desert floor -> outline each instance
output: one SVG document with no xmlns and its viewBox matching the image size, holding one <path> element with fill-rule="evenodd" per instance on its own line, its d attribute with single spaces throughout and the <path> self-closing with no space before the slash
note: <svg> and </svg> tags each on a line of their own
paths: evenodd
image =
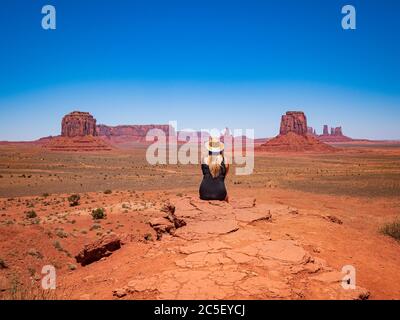
<svg viewBox="0 0 400 320">
<path fill-rule="evenodd" d="M 227 179 L 230 203 L 198 201 L 197 190 L 202 177 L 200 167 L 192 165 L 166 165 L 150 166 L 145 160 L 145 148 L 98 153 L 67 153 L 45 152 L 41 147 L 5 145 L 0 148 L 0 298 L 97 299 L 209 299 L 345 299 L 364 298 L 369 295 L 369 299 L 400 299 L 400 243 L 380 232 L 381 226 L 400 217 L 400 146 L 360 145 L 340 146 L 342 151 L 326 154 L 279 154 L 257 153 L 254 174 L 247 176 L 230 175 Z M 124 241 L 122 247 L 107 257 L 85 266 L 78 264 L 74 258 L 85 244 L 114 233 Z M 164 234 L 160 241 L 149 223 L 166 215 L 161 210 L 166 203 L 174 204 L 176 216 L 187 223 L 172 234 Z M 36 289 L 42 278 L 42 266 L 55 265 L 57 272 L 57 290 L 49 292 Z M 357 289 L 345 290 L 341 287 L 342 269 L 346 265 L 355 266 Z M 104 220 L 92 220 L 91 211 L 97 208 L 104 208 L 107 216 Z M 71 207 L 67 198 L 72 194 L 80 195 L 79 205 Z M 32 210 L 37 216 L 27 217 Z"/>
</svg>

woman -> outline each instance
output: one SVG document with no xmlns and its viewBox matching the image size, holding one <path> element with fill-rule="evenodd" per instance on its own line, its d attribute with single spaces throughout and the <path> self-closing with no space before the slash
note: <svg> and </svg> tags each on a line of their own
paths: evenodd
<svg viewBox="0 0 400 320">
<path fill-rule="evenodd" d="M 224 144 L 219 141 L 219 139 L 211 138 L 205 145 L 209 153 L 202 164 L 203 179 L 201 183 L 199 191 L 200 195 L 200 199 L 205 200 L 223 200 L 228 201 L 227 191 L 225 185 L 225 178 L 229 170 L 229 164 L 225 164 L 225 160 L 223 154 Z"/>
</svg>

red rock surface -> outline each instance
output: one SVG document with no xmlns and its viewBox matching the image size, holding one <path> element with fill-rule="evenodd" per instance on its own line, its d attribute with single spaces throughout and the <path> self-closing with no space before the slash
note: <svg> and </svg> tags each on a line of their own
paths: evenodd
<svg viewBox="0 0 400 320">
<path fill-rule="evenodd" d="M 97 136 L 96 127 L 96 120 L 91 114 L 87 112 L 73 111 L 63 117 L 62 122 L 61 135 L 64 137 L 73 137 L 92 136 Z"/>
</svg>

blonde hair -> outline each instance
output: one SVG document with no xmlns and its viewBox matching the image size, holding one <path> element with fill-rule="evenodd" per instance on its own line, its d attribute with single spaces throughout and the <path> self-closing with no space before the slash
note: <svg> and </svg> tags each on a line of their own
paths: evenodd
<svg viewBox="0 0 400 320">
<path fill-rule="evenodd" d="M 207 159 L 207 163 L 209 167 L 212 177 L 215 178 L 219 176 L 221 169 L 221 165 L 223 160 L 223 156 L 220 154 L 218 155 L 209 155 Z"/>
</svg>

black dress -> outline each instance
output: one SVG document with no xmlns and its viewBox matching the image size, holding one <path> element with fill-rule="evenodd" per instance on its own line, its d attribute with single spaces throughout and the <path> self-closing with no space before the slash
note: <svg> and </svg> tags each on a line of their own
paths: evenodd
<svg viewBox="0 0 400 320">
<path fill-rule="evenodd" d="M 226 174 L 226 167 L 223 159 L 221 164 L 220 171 L 219 175 L 214 178 L 211 174 L 208 164 L 202 164 L 203 179 L 201 183 L 199 191 L 200 195 L 200 199 L 205 200 L 225 200 L 227 195 L 227 191 L 224 182 Z"/>
</svg>

